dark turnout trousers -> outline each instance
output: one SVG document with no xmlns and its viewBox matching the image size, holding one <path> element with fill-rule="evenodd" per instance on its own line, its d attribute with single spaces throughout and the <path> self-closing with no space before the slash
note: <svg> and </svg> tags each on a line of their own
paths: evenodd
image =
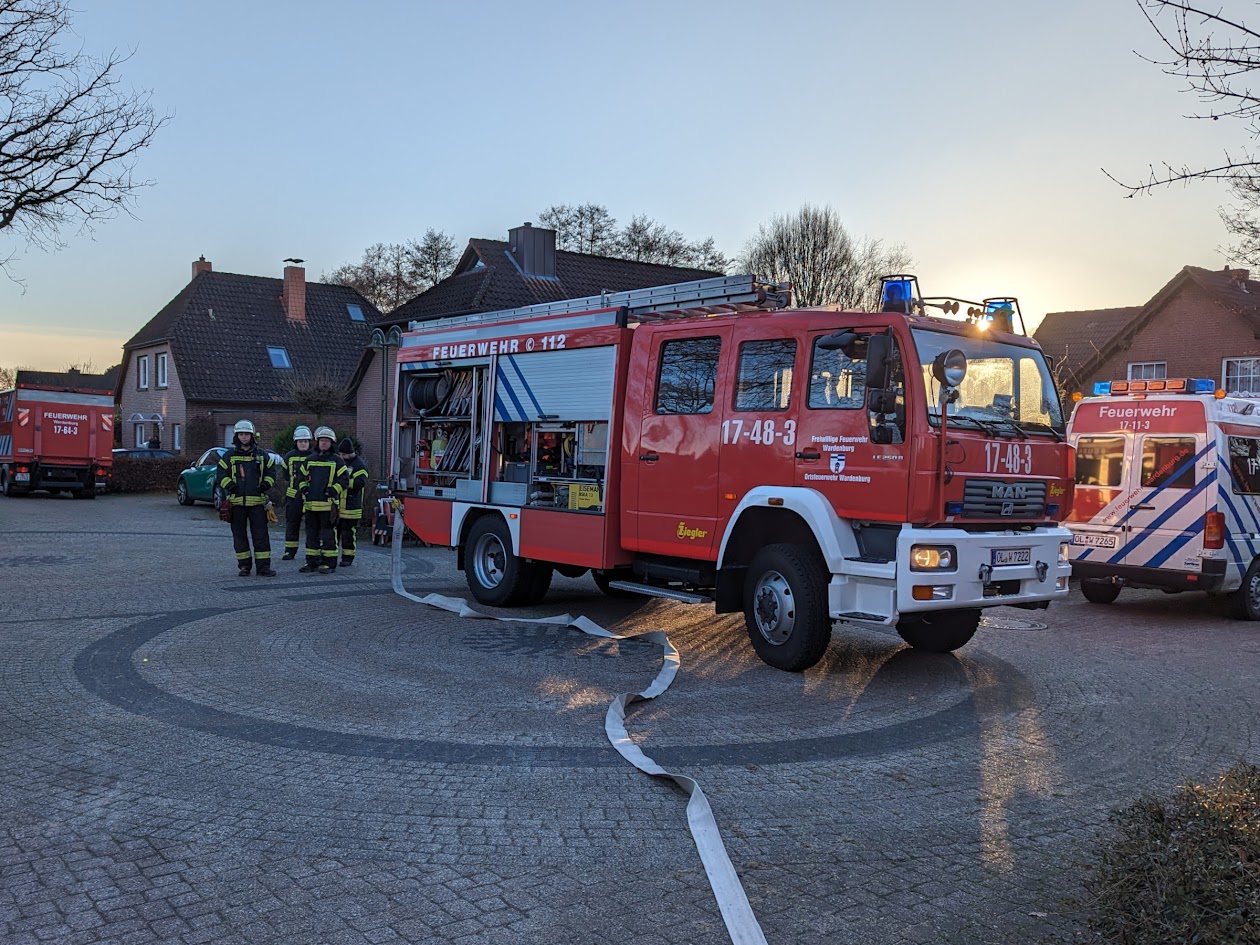
<svg viewBox="0 0 1260 945">
<path fill-rule="evenodd" d="M 357 530 L 361 519 L 356 517 L 350 518 L 343 513 L 338 524 L 339 541 L 341 549 L 341 556 L 343 563 L 352 563 L 355 556 L 357 544 Z"/>
<path fill-rule="evenodd" d="M 303 500 L 299 497 L 291 497 L 287 499 L 285 510 L 285 555 L 291 554 L 296 556 L 299 546 L 300 532 L 303 516 Z"/>
<path fill-rule="evenodd" d="M 337 563 L 337 545 L 336 528 L 332 522 L 330 511 L 307 511 L 305 517 L 306 535 L 306 558 L 308 566 L 335 568 Z"/>
<path fill-rule="evenodd" d="M 271 565 L 271 554 L 266 509 L 264 505 L 242 506 L 232 506 L 230 524 L 238 567 L 245 572 L 251 569 L 251 537 L 253 546 L 252 557 L 259 569 L 269 569 Z"/>
</svg>

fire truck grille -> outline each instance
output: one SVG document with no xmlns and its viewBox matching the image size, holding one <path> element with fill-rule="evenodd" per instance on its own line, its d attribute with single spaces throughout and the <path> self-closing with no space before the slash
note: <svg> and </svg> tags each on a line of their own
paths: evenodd
<svg viewBox="0 0 1260 945">
<path fill-rule="evenodd" d="M 963 515 L 967 517 L 1002 519 L 1007 518 L 1018 519 L 1041 518 L 1044 514 L 1047 485 L 1044 481 L 1011 483 L 999 480 L 967 479 L 964 488 Z"/>
</svg>

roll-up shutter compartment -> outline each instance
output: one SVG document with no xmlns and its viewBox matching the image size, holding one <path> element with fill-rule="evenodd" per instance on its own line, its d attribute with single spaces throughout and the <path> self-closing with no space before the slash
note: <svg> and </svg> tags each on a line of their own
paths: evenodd
<svg viewBox="0 0 1260 945">
<path fill-rule="evenodd" d="M 602 347 L 499 356 L 495 398 L 496 419 L 507 422 L 569 421 L 610 421 L 616 348 Z"/>
</svg>

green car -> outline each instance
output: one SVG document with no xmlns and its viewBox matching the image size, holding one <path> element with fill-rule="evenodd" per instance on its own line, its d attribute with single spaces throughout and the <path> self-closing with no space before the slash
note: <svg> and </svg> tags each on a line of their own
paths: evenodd
<svg viewBox="0 0 1260 945">
<path fill-rule="evenodd" d="M 176 489 L 176 498 L 180 505 L 191 506 L 198 500 L 211 503 L 217 509 L 222 492 L 215 484 L 220 456 L 228 451 L 228 447 L 214 447 L 207 451 L 191 466 L 180 473 Z M 273 463 L 283 468 L 283 459 L 276 452 L 268 451 Z"/>
</svg>

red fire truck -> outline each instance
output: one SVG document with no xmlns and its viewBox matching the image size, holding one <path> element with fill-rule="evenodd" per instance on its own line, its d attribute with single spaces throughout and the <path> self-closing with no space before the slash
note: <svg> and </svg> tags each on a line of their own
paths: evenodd
<svg viewBox="0 0 1260 945">
<path fill-rule="evenodd" d="M 914 277 L 891 277 L 884 282 L 884 311 L 791 310 L 786 289 L 737 276 L 413 324 L 399 345 L 393 471 L 407 526 L 426 542 L 455 547 L 475 600 L 495 607 L 537 603 L 556 573 L 577 577 L 589 569 L 603 591 L 715 603 L 717 613 L 744 611 L 751 643 L 764 662 L 789 671 L 807 668 L 822 658 L 835 620 L 892 626 L 913 646 L 942 653 L 963 646 L 976 630 L 982 608 L 999 604 L 1040 607 L 1068 592 L 1070 533 L 1058 524 L 1069 512 L 1075 475 L 1058 396 L 1037 343 L 1014 330 L 1015 299 L 969 303 L 966 319 L 928 316 L 959 313 L 958 301 L 920 298 Z"/>
<path fill-rule="evenodd" d="M 0 491 L 6 496 L 20 496 L 37 489 L 68 492 L 78 498 L 95 499 L 98 480 L 108 479 L 112 464 L 114 405 L 112 392 L 84 388 L 60 387 L 24 380 L 22 371 L 18 371 L 14 389 L 0 392 Z"/>
</svg>

